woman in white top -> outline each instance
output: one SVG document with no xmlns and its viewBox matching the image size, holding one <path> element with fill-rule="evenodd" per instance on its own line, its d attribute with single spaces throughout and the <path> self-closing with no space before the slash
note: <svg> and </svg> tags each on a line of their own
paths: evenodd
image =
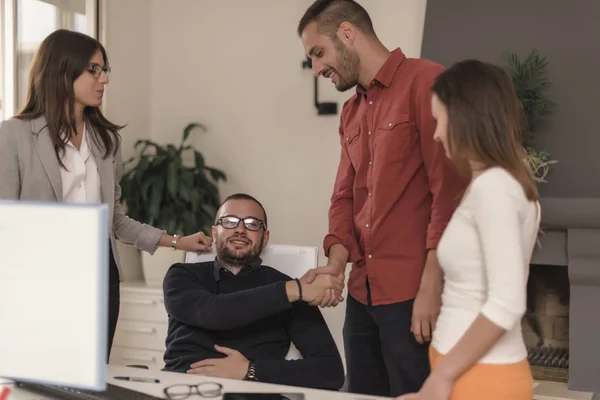
<svg viewBox="0 0 600 400">
<path fill-rule="evenodd" d="M 97 40 L 83 34 L 66 30 L 56 30 L 45 39 L 36 53 L 30 71 L 27 100 L 22 110 L 14 117 L 0 124 L 0 199 L 54 202 L 85 203 L 108 203 L 110 210 L 110 254 L 108 344 L 108 354 L 111 347 L 119 311 L 119 277 L 122 271 L 116 247 L 116 239 L 135 244 L 137 248 L 152 253 L 160 246 L 168 246 L 178 250 L 201 251 L 210 249 L 211 239 L 202 233 L 182 237 L 170 236 L 161 230 L 128 218 L 120 205 L 120 181 L 123 170 L 120 148 L 120 136 L 118 132 L 122 127 L 109 122 L 100 111 L 105 86 L 109 81 L 110 69 L 105 49 Z"/>
<path fill-rule="evenodd" d="M 448 156 L 459 168 L 470 174 L 471 180 L 439 243 L 438 258 L 444 273 L 444 284 L 441 312 L 436 323 L 430 348 L 432 372 L 419 393 L 402 396 L 402 400 L 461 400 L 480 399 L 532 400 L 533 383 L 521 330 L 521 319 L 526 309 L 526 288 L 530 262 L 540 223 L 540 211 L 536 186 L 525 163 L 521 139 L 522 110 L 509 76 L 501 68 L 478 61 L 468 60 L 454 65 L 439 76 L 433 86 L 432 113 L 438 124 L 434 136 L 442 143 Z"/>
</svg>

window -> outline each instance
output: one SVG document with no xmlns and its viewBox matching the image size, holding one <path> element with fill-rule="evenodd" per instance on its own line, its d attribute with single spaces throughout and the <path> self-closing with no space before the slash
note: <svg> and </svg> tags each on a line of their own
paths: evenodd
<svg viewBox="0 0 600 400">
<path fill-rule="evenodd" d="M 3 11 L 0 15 L 0 32 L 1 37 L 0 46 L 0 82 L 2 83 L 0 93 L 0 121 L 12 116 L 25 104 L 29 68 L 35 53 L 44 38 L 57 29 L 67 29 L 77 31 L 98 38 L 98 0 L 0 0 L 0 7 Z"/>
</svg>

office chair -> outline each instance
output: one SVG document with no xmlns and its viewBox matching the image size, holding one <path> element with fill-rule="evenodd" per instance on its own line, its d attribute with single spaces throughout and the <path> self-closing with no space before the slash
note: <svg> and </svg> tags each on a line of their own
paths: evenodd
<svg viewBox="0 0 600 400">
<path fill-rule="evenodd" d="M 318 247 L 272 244 L 265 247 L 260 256 L 263 261 L 263 264 L 276 269 L 292 278 L 300 278 L 309 270 L 316 267 L 318 262 Z M 214 252 L 197 254 L 196 252 L 187 252 L 185 258 L 185 263 L 193 263 L 211 261 L 215 259 L 216 253 Z M 301 359 L 302 357 L 300 353 L 292 343 L 286 357 L 287 360 Z"/>
</svg>

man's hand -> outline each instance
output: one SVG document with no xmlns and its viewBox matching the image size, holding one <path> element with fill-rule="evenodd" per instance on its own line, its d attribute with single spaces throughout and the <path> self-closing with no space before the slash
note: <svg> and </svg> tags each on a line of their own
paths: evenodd
<svg viewBox="0 0 600 400">
<path fill-rule="evenodd" d="M 345 281 L 344 267 L 337 264 L 327 264 L 329 265 L 319 267 L 309 270 L 305 276 L 308 284 L 312 283 L 319 275 L 329 275 L 334 276 L 340 280 L 344 285 Z M 330 289 L 326 291 L 323 297 L 320 297 L 309 303 L 313 306 L 328 307 L 336 306 L 339 302 L 343 301 L 343 297 L 341 295 L 341 291 L 336 293 L 336 291 Z"/>
<path fill-rule="evenodd" d="M 443 278 L 441 268 L 438 262 L 435 250 L 430 250 L 427 257 L 426 263 L 421 280 L 421 285 L 414 302 L 413 309 L 411 331 L 414 335 L 418 343 L 422 344 L 427 341 L 431 341 L 431 335 L 435 327 L 436 322 L 440 312 L 441 304 L 441 298 L 443 283 Z"/>
<path fill-rule="evenodd" d="M 249 360 L 244 357 L 240 352 L 232 349 L 215 345 L 215 349 L 219 352 L 224 354 L 228 357 L 217 359 L 208 359 L 194 363 L 187 372 L 189 374 L 195 374 L 213 377 L 243 380 L 247 373 L 249 365 Z"/>
<path fill-rule="evenodd" d="M 331 246 L 329 250 L 328 264 L 311 270 L 306 275 L 306 282 L 311 284 L 318 275 L 327 274 L 337 277 L 340 280 L 345 284 L 345 270 L 349 255 L 348 251 L 342 244 L 338 243 Z M 318 298 L 309 303 L 313 306 L 330 307 L 335 306 L 344 300 L 341 295 L 341 291 L 336 293 L 334 290 L 328 290 L 322 298 Z"/>
<path fill-rule="evenodd" d="M 312 273 L 310 270 L 299 280 L 302 287 L 302 300 L 312 304 L 315 303 L 320 303 L 326 295 L 328 291 L 334 291 L 336 299 L 341 297 L 341 293 L 344 286 L 344 282 L 342 278 L 329 274 L 320 274 L 314 277 L 312 277 Z M 311 283 L 307 283 L 309 277 L 314 278 Z"/>
</svg>

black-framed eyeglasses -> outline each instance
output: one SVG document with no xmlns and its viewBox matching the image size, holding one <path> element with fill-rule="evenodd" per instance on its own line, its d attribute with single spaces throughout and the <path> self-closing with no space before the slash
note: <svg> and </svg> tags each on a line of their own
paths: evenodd
<svg viewBox="0 0 600 400">
<path fill-rule="evenodd" d="M 212 398 L 221 396 L 222 392 L 222 385 L 214 382 L 205 382 L 194 385 L 180 384 L 168 386 L 164 390 L 165 397 L 169 400 L 183 400 L 195 394 L 205 398 Z"/>
<path fill-rule="evenodd" d="M 100 78 L 102 72 L 105 72 L 106 76 L 109 77 L 111 72 L 111 68 L 107 65 L 103 66 L 96 63 L 90 63 L 86 69 L 88 71 L 92 74 L 95 79 L 99 79 L 99 76 Z"/>
<path fill-rule="evenodd" d="M 234 229 L 238 227 L 240 221 L 243 221 L 245 228 L 250 231 L 258 231 L 263 227 L 267 229 L 265 222 L 257 218 L 251 217 L 241 218 L 234 216 L 223 216 L 218 219 L 217 224 L 222 226 L 227 229 Z"/>
</svg>

